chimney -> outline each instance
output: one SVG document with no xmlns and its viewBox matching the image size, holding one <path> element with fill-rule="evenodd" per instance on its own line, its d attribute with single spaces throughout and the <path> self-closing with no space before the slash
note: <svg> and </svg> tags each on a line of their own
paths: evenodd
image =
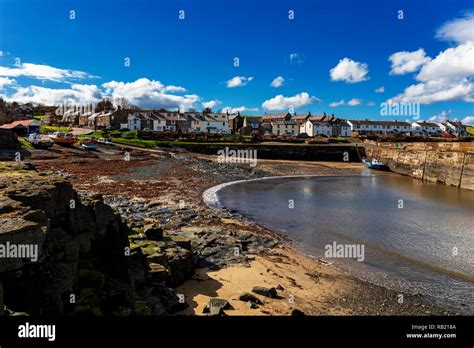
<svg viewBox="0 0 474 348">
<path fill-rule="evenodd" d="M 326 115 L 326 113 L 324 111 L 323 114 L 324 118 Z"/>
</svg>

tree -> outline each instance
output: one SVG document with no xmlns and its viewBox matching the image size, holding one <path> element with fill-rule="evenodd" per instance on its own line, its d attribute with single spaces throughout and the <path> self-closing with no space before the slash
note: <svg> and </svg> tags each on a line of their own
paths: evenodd
<svg viewBox="0 0 474 348">
<path fill-rule="evenodd" d="M 139 109 L 138 107 L 129 102 L 126 98 L 122 97 L 116 97 L 118 98 L 114 98 L 114 104 L 117 108 L 126 109 Z"/>
<path fill-rule="evenodd" d="M 96 105 L 95 112 L 101 112 L 105 110 L 109 110 L 114 108 L 112 102 L 108 99 L 104 99 Z"/>
<path fill-rule="evenodd" d="M 208 107 L 207 107 L 201 112 L 204 114 L 210 114 L 212 113 L 212 109 Z"/>
</svg>

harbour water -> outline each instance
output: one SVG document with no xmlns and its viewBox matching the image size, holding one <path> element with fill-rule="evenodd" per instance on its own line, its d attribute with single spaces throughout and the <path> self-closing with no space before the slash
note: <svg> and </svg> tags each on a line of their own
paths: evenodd
<svg viewBox="0 0 474 348">
<path fill-rule="evenodd" d="M 474 311 L 474 192 L 395 175 L 378 175 L 374 176 L 347 176 L 279 178 L 242 182 L 227 186 L 217 192 L 218 201 L 225 207 L 236 211 L 263 226 L 288 236 L 300 250 L 315 257 L 324 259 L 362 279 L 393 288 L 414 293 L 430 295 L 450 304 Z M 354 245 L 363 246 L 363 260 L 352 257 L 327 257 L 328 245 Z"/>
</svg>

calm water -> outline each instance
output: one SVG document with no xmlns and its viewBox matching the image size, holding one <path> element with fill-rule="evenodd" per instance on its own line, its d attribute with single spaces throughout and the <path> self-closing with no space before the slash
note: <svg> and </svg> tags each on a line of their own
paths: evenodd
<svg viewBox="0 0 474 348">
<path fill-rule="evenodd" d="M 261 225 L 289 236 L 301 250 L 314 256 L 324 258 L 325 245 L 335 242 L 339 244 L 363 244 L 365 248 L 365 259 L 362 263 L 354 259 L 326 259 L 339 267 L 363 279 L 387 286 L 416 293 L 428 294 L 470 308 L 474 313 L 474 192 L 428 183 L 406 177 L 396 176 L 339 176 L 333 177 L 291 178 L 253 181 L 227 186 L 218 192 L 218 198 L 225 207 L 236 210 Z M 294 200 L 294 209 L 289 208 L 289 200 Z"/>
</svg>

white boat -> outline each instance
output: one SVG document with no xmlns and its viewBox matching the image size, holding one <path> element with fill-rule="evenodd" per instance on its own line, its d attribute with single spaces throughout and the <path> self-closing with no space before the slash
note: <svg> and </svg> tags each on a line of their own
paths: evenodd
<svg viewBox="0 0 474 348">
<path fill-rule="evenodd" d="M 78 140 L 76 136 L 71 133 L 59 132 L 55 132 L 50 135 L 49 136 L 54 143 L 65 146 L 71 145 L 77 142 Z"/>
</svg>

